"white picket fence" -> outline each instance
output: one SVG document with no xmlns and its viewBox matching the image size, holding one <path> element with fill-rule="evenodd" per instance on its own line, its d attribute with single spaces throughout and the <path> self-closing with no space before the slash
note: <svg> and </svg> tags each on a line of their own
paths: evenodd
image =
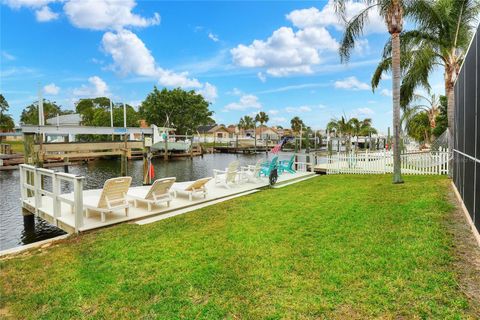
<svg viewBox="0 0 480 320">
<path fill-rule="evenodd" d="M 393 153 L 390 151 L 382 151 L 355 153 L 337 153 L 328 156 L 326 167 L 327 174 L 337 174 L 341 173 L 350 174 L 384 174 L 393 172 Z M 448 150 L 442 150 L 438 151 L 430 151 L 424 152 L 420 151 L 403 153 L 401 156 L 401 168 L 402 174 L 417 175 L 437 175 L 448 174 L 448 166 L 449 154 Z"/>
</svg>

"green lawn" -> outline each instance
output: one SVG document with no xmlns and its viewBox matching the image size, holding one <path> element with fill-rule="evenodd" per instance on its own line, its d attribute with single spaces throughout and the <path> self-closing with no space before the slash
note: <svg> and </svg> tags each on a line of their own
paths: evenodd
<svg viewBox="0 0 480 320">
<path fill-rule="evenodd" d="M 23 141 L 3 141 L 0 143 L 6 144 L 10 144 L 12 149 L 12 152 L 15 153 L 23 153 L 24 151 L 24 145 Z"/>
<path fill-rule="evenodd" d="M 452 239 L 445 222 L 452 208 L 446 197 L 450 181 L 441 177 L 406 177 L 405 185 L 392 185 L 390 175 L 380 176 L 323 176 L 280 189 L 270 189 L 149 225 L 126 224 L 73 238 L 53 247 L 35 251 L 27 256 L 1 261 L 0 314 L 18 318 L 62 319 L 75 317 L 107 319 L 174 319 L 178 318 L 221 319 L 295 318 L 300 319 L 334 318 L 345 319 L 384 318 L 388 319 L 435 318 L 476 318 L 459 288 L 453 264 Z"/>
</svg>

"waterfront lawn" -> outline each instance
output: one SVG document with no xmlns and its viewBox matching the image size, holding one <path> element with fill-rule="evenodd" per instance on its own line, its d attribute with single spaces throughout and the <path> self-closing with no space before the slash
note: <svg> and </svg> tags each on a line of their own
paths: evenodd
<svg viewBox="0 0 480 320">
<path fill-rule="evenodd" d="M 447 198 L 450 181 L 441 177 L 406 177 L 405 185 L 392 185 L 390 176 L 339 176 L 320 177 L 283 188 L 266 190 L 145 226 L 126 224 L 76 237 L 49 248 L 34 251 L 25 256 L 1 261 L 0 314 L 18 318 L 64 319 L 68 318 L 131 319 L 170 319 L 181 318 L 226 319 L 329 318 L 351 319 L 380 318 L 389 319 L 434 318 L 438 319 L 476 317 L 457 284 L 452 247 L 453 239 L 445 223 L 453 209 Z"/>
<path fill-rule="evenodd" d="M 0 143 L 9 144 L 10 144 L 13 153 L 23 153 L 24 151 L 24 145 L 23 141 L 3 141 Z"/>
</svg>

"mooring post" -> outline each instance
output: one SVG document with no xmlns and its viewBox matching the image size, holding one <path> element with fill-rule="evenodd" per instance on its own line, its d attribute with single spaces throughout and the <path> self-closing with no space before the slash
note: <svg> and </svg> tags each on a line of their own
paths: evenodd
<svg viewBox="0 0 480 320">
<path fill-rule="evenodd" d="M 24 134 L 24 161 L 26 164 L 33 165 L 35 164 L 35 156 L 34 145 L 35 135 L 33 134 Z M 26 170 L 25 171 L 25 179 L 26 183 L 30 185 L 34 185 L 34 173 L 30 171 Z M 34 194 L 34 192 L 28 188 L 27 193 L 27 197 L 32 197 Z"/>
<path fill-rule="evenodd" d="M 150 174 L 151 160 L 152 157 L 150 148 L 152 144 L 152 138 L 148 137 L 144 138 L 143 159 L 143 184 L 146 185 L 150 185 L 151 183 L 151 178 L 152 178 Z"/>
<path fill-rule="evenodd" d="M 124 176 L 127 176 L 128 172 L 128 157 L 129 153 L 128 142 L 128 136 L 127 132 L 125 132 L 124 137 L 124 150 L 125 148 L 124 155 L 124 165 L 125 169 Z"/>
<path fill-rule="evenodd" d="M 68 163 L 69 163 L 69 159 L 68 157 L 64 157 L 64 172 L 67 173 L 69 172 Z M 69 135 L 67 135 L 65 139 L 65 142 L 69 143 L 70 142 L 69 139 Z"/>
<path fill-rule="evenodd" d="M 24 225 L 24 230 L 29 233 L 31 233 L 35 232 L 35 217 L 31 212 L 27 210 L 22 208 L 23 219 Z"/>
<path fill-rule="evenodd" d="M 164 134 L 164 160 L 167 161 L 168 159 L 168 135 L 169 133 L 167 128 L 166 131 Z"/>
</svg>

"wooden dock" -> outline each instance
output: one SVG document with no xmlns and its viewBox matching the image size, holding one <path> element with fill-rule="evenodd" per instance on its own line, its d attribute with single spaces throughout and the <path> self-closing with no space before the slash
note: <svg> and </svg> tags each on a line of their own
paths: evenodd
<svg viewBox="0 0 480 320">
<path fill-rule="evenodd" d="M 22 165 L 21 170 L 21 180 L 22 206 L 25 214 L 34 214 L 69 233 L 88 231 L 130 221 L 135 221 L 144 218 L 166 214 L 171 214 L 200 204 L 204 204 L 214 201 L 223 201 L 235 195 L 239 195 L 268 186 L 268 178 L 262 178 L 255 182 L 245 182 L 234 185 L 229 188 L 216 184 L 213 180 L 207 183 L 208 194 L 206 198 L 194 198 L 194 201 L 189 201 L 187 197 L 180 196 L 172 201 L 169 207 L 164 206 L 154 207 L 152 211 L 148 211 L 146 207 L 131 207 L 127 217 L 123 210 L 108 214 L 105 222 L 102 222 L 99 214 L 92 214 L 87 218 L 84 214 L 82 199 L 92 195 L 98 195 L 102 190 L 82 190 L 83 177 L 79 177 L 72 175 L 45 169 Z M 277 185 L 297 182 L 315 176 L 313 172 L 299 171 L 294 174 L 287 173 L 280 175 Z M 74 185 L 74 193 L 56 194 L 62 191 L 58 188 L 61 179 Z M 43 177 L 50 177 L 53 185 L 52 190 L 44 190 L 39 182 Z M 28 183 L 28 175 L 35 178 Z M 133 187 L 147 189 L 151 186 Z"/>
</svg>

